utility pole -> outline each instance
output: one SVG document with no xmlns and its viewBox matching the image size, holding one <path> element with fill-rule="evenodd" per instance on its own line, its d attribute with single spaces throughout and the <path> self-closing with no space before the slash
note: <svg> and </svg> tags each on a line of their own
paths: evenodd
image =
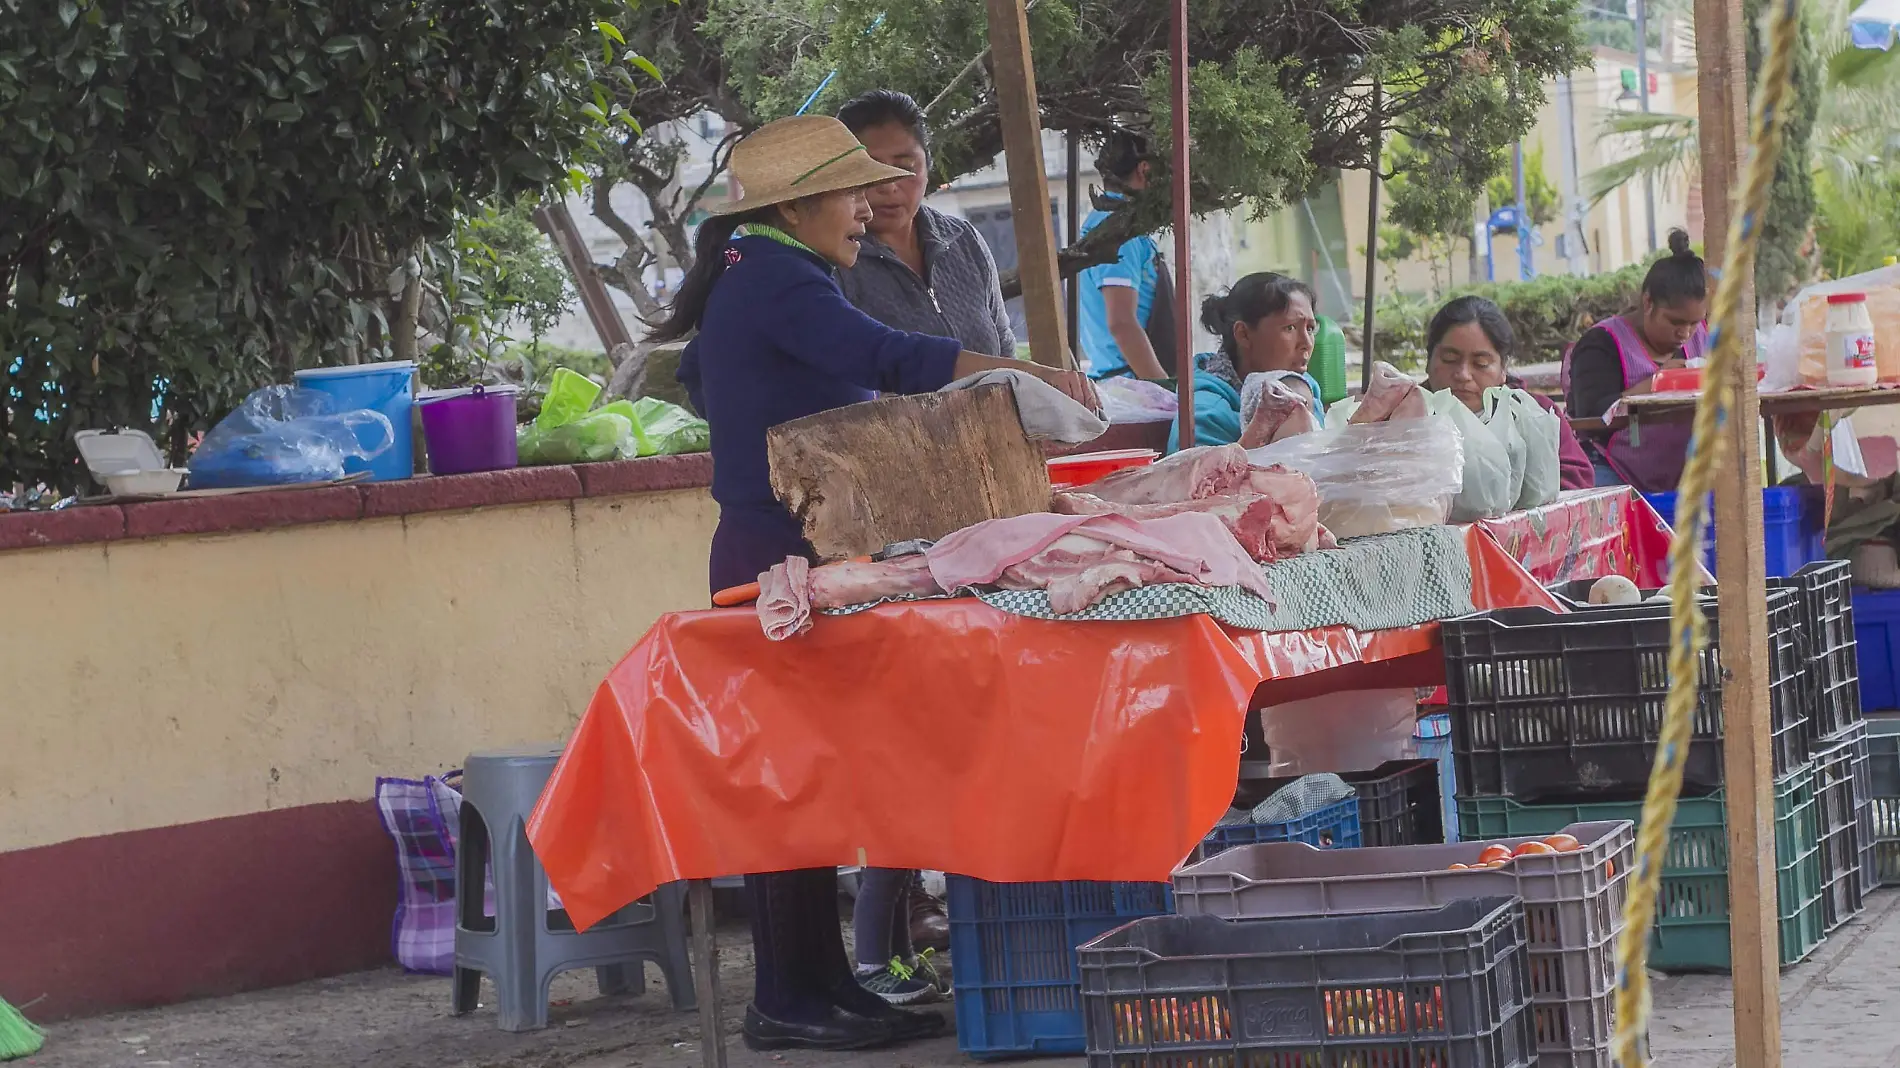
<svg viewBox="0 0 1900 1068">
<path fill-rule="evenodd" d="M 1561 131 L 1562 185 L 1564 232 L 1564 256 L 1569 273 L 1576 277 L 1588 274 L 1582 239 L 1584 214 L 1580 189 L 1580 164 L 1576 139 L 1576 105 L 1574 85 L 1568 74 L 1558 78 L 1557 89 L 1558 122 Z"/>
<path fill-rule="evenodd" d="M 1531 221 L 1529 217 L 1527 201 L 1523 144 L 1520 139 L 1513 147 L 1513 163 L 1516 201 L 1515 206 L 1518 240 L 1519 275 L 1521 281 L 1531 281 L 1535 276 L 1533 261 Z"/>
<path fill-rule="evenodd" d="M 1638 89 L 1641 114 L 1648 115 L 1651 110 L 1649 82 L 1646 7 L 1646 0 L 1632 0 L 1635 10 L 1635 25 Z M 1647 170 L 1644 175 L 1644 192 L 1648 250 L 1653 254 L 1658 248 L 1654 177 Z"/>
</svg>

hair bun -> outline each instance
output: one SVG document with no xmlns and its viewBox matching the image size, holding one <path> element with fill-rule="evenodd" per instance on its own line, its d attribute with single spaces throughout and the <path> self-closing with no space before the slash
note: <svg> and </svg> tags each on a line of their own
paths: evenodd
<svg viewBox="0 0 1900 1068">
<path fill-rule="evenodd" d="M 1228 328 L 1225 295 L 1208 295 L 1202 302 L 1200 314 L 1201 324 L 1208 333 L 1225 338 Z"/>
<path fill-rule="evenodd" d="M 1672 255 L 1678 258 L 1693 259 L 1699 258 L 1694 253 L 1690 236 L 1685 230 L 1678 228 L 1671 230 L 1668 236 L 1668 245 Z"/>
</svg>

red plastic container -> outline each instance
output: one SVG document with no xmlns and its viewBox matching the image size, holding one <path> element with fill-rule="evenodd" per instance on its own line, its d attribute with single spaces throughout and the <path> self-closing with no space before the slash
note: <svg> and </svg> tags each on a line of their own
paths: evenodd
<svg viewBox="0 0 1900 1068">
<path fill-rule="evenodd" d="M 1130 449 L 1071 455 L 1050 459 L 1047 464 L 1052 487 L 1059 489 L 1078 487 L 1092 483 L 1120 470 L 1151 465 L 1160 454 L 1150 449 Z"/>
</svg>

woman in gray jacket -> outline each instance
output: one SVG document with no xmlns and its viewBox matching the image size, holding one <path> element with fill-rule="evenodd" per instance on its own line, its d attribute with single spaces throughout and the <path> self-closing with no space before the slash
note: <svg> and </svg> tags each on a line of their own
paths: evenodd
<svg viewBox="0 0 1900 1068">
<path fill-rule="evenodd" d="M 839 281 L 847 299 L 870 316 L 895 329 L 956 338 L 965 349 L 985 355 L 1015 357 L 1016 340 L 1000 289 L 997 265 L 986 243 L 969 222 L 923 205 L 929 167 L 928 135 L 922 110 L 908 94 L 879 89 L 852 99 L 836 114 L 878 162 L 910 172 L 910 176 L 869 188 L 866 194 L 874 213 L 855 265 L 840 272 Z M 896 1005 L 932 1001 L 948 992 L 947 969 L 926 949 L 920 956 L 911 936 L 912 899 L 923 894 L 914 871 L 868 868 L 862 873 L 853 922 L 858 980 L 868 989 Z"/>
<path fill-rule="evenodd" d="M 967 350 L 991 356 L 1014 357 L 1016 341 L 1002 295 L 997 267 L 988 245 L 969 222 L 923 205 L 929 171 L 929 142 L 922 111 L 908 94 L 879 89 L 852 99 L 836 115 L 864 143 L 873 160 L 911 172 L 911 176 L 871 188 L 867 194 L 874 213 L 856 265 L 841 272 L 839 281 L 847 298 L 859 309 L 895 329 L 957 338 Z"/>
</svg>

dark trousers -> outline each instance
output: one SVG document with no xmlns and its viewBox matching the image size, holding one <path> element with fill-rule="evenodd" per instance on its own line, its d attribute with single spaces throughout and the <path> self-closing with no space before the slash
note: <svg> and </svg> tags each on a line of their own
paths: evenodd
<svg viewBox="0 0 1900 1068">
<path fill-rule="evenodd" d="M 844 948 L 837 908 L 836 870 L 824 868 L 746 875 L 756 967 L 755 1004 L 760 1013 L 779 1020 L 798 1021 L 821 1019 L 834 1003 L 849 1007 L 867 995 L 857 984 Z M 724 510 L 714 536 L 709 569 L 710 586 L 714 592 L 755 581 L 762 572 L 792 556 L 814 557 L 795 519 L 782 510 Z"/>
</svg>

